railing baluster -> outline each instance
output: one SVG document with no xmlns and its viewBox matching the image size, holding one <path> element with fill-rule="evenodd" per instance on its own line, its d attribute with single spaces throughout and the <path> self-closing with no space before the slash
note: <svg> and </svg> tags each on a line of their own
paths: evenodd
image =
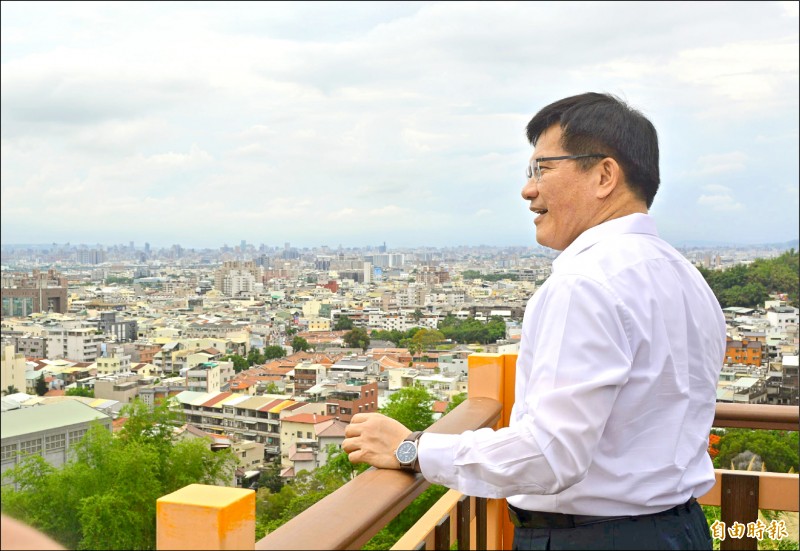
<svg viewBox="0 0 800 551">
<path fill-rule="evenodd" d="M 437 524 L 435 529 L 434 544 L 434 548 L 437 550 L 449 550 L 450 546 L 450 515 L 448 514 L 443 517 Z"/>
<path fill-rule="evenodd" d="M 457 506 L 457 529 L 456 536 L 459 551 L 466 551 L 470 549 L 470 526 L 471 522 L 470 513 L 470 496 L 463 495 L 458 501 Z"/>
<path fill-rule="evenodd" d="M 721 520 L 727 532 L 736 522 L 744 526 L 744 536 L 740 538 L 732 537 L 729 531 L 726 538 L 720 542 L 720 551 L 757 550 L 757 540 L 752 537 L 747 537 L 746 527 L 749 522 L 754 522 L 758 521 L 759 476 L 751 474 L 730 474 L 724 473 L 722 479 Z"/>
<path fill-rule="evenodd" d="M 487 498 L 476 498 L 476 549 L 482 551 L 487 550 L 487 523 L 488 519 L 487 510 Z"/>
</svg>

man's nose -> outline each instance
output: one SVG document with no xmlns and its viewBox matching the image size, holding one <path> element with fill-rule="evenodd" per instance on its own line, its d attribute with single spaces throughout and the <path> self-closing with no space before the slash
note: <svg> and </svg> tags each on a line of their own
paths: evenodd
<svg viewBox="0 0 800 551">
<path fill-rule="evenodd" d="M 529 200 L 533 199 L 538 196 L 538 186 L 535 180 L 535 178 L 531 177 L 527 181 L 523 187 L 521 193 L 523 200 Z"/>
</svg>

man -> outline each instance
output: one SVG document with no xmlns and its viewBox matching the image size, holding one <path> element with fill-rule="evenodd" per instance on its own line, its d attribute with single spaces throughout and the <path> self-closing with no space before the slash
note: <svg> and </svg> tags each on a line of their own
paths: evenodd
<svg viewBox="0 0 800 551">
<path fill-rule="evenodd" d="M 536 239 L 541 245 L 563 251 L 554 262 L 552 274 L 526 307 L 516 373 L 515 399 L 509 428 L 468 431 L 460 435 L 412 434 L 402 425 L 380 414 L 357 414 L 348 427 L 343 447 L 353 462 L 365 462 L 381 468 L 408 468 L 412 459 L 427 480 L 476 496 L 507 498 L 518 549 L 711 549 L 710 530 L 696 498 L 706 493 L 714 484 L 713 466 L 707 452 L 708 436 L 715 410 L 716 386 L 725 351 L 726 329 L 720 305 L 700 274 L 682 255 L 658 237 L 653 219 L 647 214 L 659 185 L 657 132 L 648 119 L 611 95 L 588 93 L 560 100 L 539 110 L 527 126 L 527 138 L 534 147 L 522 195 L 535 215 Z"/>
</svg>

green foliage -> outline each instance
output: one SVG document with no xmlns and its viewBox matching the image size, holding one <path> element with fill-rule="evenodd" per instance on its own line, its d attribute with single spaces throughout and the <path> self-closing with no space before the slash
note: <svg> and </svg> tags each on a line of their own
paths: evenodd
<svg viewBox="0 0 800 551">
<path fill-rule="evenodd" d="M 384 407 L 380 409 L 381 413 L 398 421 L 410 430 L 415 431 L 421 431 L 427 429 L 433 422 L 433 413 L 432 406 L 435 399 L 423 386 L 412 386 L 403 388 L 390 395 L 388 401 Z"/>
<path fill-rule="evenodd" d="M 7 389 L 2 391 L 2 395 L 9 395 L 14 394 L 19 392 L 19 390 L 13 385 L 8 385 Z"/>
<path fill-rule="evenodd" d="M 44 372 L 37 378 L 35 386 L 35 391 L 38 396 L 42 396 L 48 391 L 48 387 L 46 382 L 44 378 Z"/>
<path fill-rule="evenodd" d="M 426 350 L 445 340 L 445 336 L 441 331 L 423 328 L 414 334 L 414 335 L 411 339 L 414 343 L 418 343 L 421 347 L 422 350 Z"/>
<path fill-rule="evenodd" d="M 500 316 L 492 316 L 488 322 L 484 323 L 471 317 L 464 320 L 459 320 L 454 315 L 449 315 L 440 321 L 438 327 L 445 337 L 459 343 L 477 343 L 484 344 L 496 342 L 499 339 L 505 338 L 506 332 L 506 327 L 505 322 Z"/>
<path fill-rule="evenodd" d="M 265 363 L 266 359 L 265 355 L 261 352 L 259 348 L 254 347 L 249 350 L 246 360 L 247 360 L 248 367 L 259 364 Z"/>
<path fill-rule="evenodd" d="M 373 330 L 370 334 L 371 338 L 375 340 L 385 340 L 393 342 L 395 345 L 399 346 L 401 341 L 409 336 L 405 332 L 397 330 Z"/>
<path fill-rule="evenodd" d="M 39 529 L 69 549 L 155 549 L 156 529 L 156 499 L 192 483 L 209 484 L 231 482 L 237 459 L 230 450 L 211 452 L 208 440 L 196 439 L 173 442 L 173 422 L 180 420 L 180 415 L 170 410 L 166 403 L 150 411 L 145 404 L 136 400 L 121 412 L 130 417 L 117 437 L 99 423 L 94 424 L 76 447 L 74 457 L 59 469 L 52 467 L 39 455 L 33 455 L 4 473 L 4 482 L 10 483 L 2 488 L 3 512 Z"/>
<path fill-rule="evenodd" d="M 461 273 L 464 280 L 471 280 L 480 279 L 486 281 L 497 281 L 504 280 L 519 281 L 519 275 L 512 273 L 483 274 L 476 270 L 467 270 Z"/>
<path fill-rule="evenodd" d="M 337 320 L 334 326 L 334 330 L 350 330 L 354 327 L 352 319 L 345 315 L 341 315 Z"/>
<path fill-rule="evenodd" d="M 110 285 L 115 283 L 120 284 L 133 284 L 133 278 L 124 277 L 118 276 L 108 276 L 105 280 L 105 285 Z"/>
<path fill-rule="evenodd" d="M 730 469 L 731 461 L 741 454 L 748 451 L 760 456 L 765 465 L 767 471 L 785 473 L 792 467 L 796 473 L 800 468 L 798 431 L 735 429 L 726 429 L 722 435 L 718 445 L 719 453 L 714 460 L 715 468 Z"/>
<path fill-rule="evenodd" d="M 275 530 L 295 516 L 334 491 L 358 474 L 367 469 L 368 465 L 351 465 L 345 452 L 332 445 L 327 447 L 328 455 L 327 464 L 311 473 L 304 471 L 297 473 L 294 479 L 280 486 L 277 492 L 263 486 L 257 491 L 256 504 L 256 539 L 262 538 L 268 533 Z"/>
<path fill-rule="evenodd" d="M 265 360 L 271 360 L 281 358 L 286 356 L 286 351 L 283 347 L 275 345 L 271 345 L 264 348 L 264 354 Z"/>
<path fill-rule="evenodd" d="M 448 404 L 446 408 L 445 415 L 454 409 L 464 401 L 466 400 L 468 396 L 467 393 L 462 392 L 457 394 L 452 397 Z"/>
<path fill-rule="evenodd" d="M 447 491 L 446 487 L 438 485 L 431 485 L 400 513 L 361 548 L 365 550 L 387 550 L 391 548 Z"/>
<path fill-rule="evenodd" d="M 94 398 L 94 390 L 87 387 L 76 387 L 65 390 L 65 396 L 76 396 Z"/>
<path fill-rule="evenodd" d="M 793 249 L 777 257 L 772 259 L 758 259 L 749 265 L 737 265 L 724 270 L 709 270 L 702 267 L 698 268 L 708 283 L 723 308 L 734 306 L 747 307 L 761 307 L 771 294 L 786 293 L 787 302 L 793 306 L 798 306 L 798 293 L 800 289 L 800 255 Z"/>
<path fill-rule="evenodd" d="M 364 328 L 356 327 L 344 334 L 343 339 L 346 345 L 351 348 L 360 348 L 365 351 L 369 348 L 370 338 Z"/>
<path fill-rule="evenodd" d="M 233 363 L 234 371 L 237 373 L 249 368 L 251 366 L 246 358 L 238 354 L 230 354 L 222 357 L 221 360 L 224 361 L 230 361 Z"/>
<path fill-rule="evenodd" d="M 292 348 L 294 352 L 301 351 L 306 351 L 310 350 L 311 346 L 306 339 L 298 336 L 293 339 L 291 343 Z"/>
</svg>

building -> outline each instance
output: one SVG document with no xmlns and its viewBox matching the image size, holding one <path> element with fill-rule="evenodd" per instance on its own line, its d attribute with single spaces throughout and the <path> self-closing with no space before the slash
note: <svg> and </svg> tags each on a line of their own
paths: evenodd
<svg viewBox="0 0 800 551">
<path fill-rule="evenodd" d="M 4 345 L 2 348 L 2 356 L 0 356 L 0 390 L 10 394 L 26 390 L 26 379 L 25 375 L 26 369 L 26 359 L 24 355 L 20 353 L 16 353 L 13 345 Z M 8 392 L 12 389 L 17 389 L 13 392 Z"/>
<path fill-rule="evenodd" d="M 134 320 L 124 320 L 118 319 L 118 312 L 113 311 L 109 312 L 100 312 L 100 319 L 94 320 L 98 329 L 107 335 L 112 337 L 117 342 L 132 342 L 138 339 L 138 323 Z"/>
<path fill-rule="evenodd" d="M 191 367 L 186 370 L 186 386 L 188 390 L 199 392 L 219 392 L 222 385 L 222 369 L 220 364 L 216 362 L 207 362 Z"/>
<path fill-rule="evenodd" d="M 105 341 L 105 336 L 96 334 L 95 328 L 76 326 L 69 328 L 63 326 L 47 328 L 46 333 L 48 358 L 64 358 L 81 362 L 92 362 L 101 356 L 101 346 Z"/>
<path fill-rule="evenodd" d="M 75 446 L 94 423 L 99 423 L 111 432 L 112 420 L 110 416 L 95 409 L 77 400 L 64 400 L 55 403 L 22 408 L 3 412 L 0 433 L 0 441 L 2 448 L 2 463 L 0 473 L 3 473 L 31 454 L 38 454 L 55 467 L 60 467 L 66 463 Z"/>
<path fill-rule="evenodd" d="M 112 375 L 97 378 L 94 383 L 94 394 L 95 398 L 115 400 L 124 404 L 129 403 L 138 396 L 139 382 L 140 377 L 137 375 Z"/>
<path fill-rule="evenodd" d="M 12 273 L 3 273 L 0 288 L 0 296 L 2 300 L 2 315 L 10 317 L 25 317 L 33 313 L 46 312 L 50 311 L 64 314 L 68 311 L 67 288 L 67 279 L 51 268 L 45 273 L 38 270 L 33 270 L 32 275 Z"/>
<path fill-rule="evenodd" d="M 756 366 L 762 366 L 763 343 L 759 341 L 735 340 L 729 337 L 727 340 L 725 356 L 725 364 L 742 364 Z"/>
<path fill-rule="evenodd" d="M 14 330 L 4 331 L 2 333 L 2 341 L 13 346 L 16 351 L 28 357 L 39 358 L 47 358 L 47 342 L 46 338 L 21 331 Z"/>
<path fill-rule="evenodd" d="M 354 414 L 376 412 L 378 411 L 378 386 L 377 382 L 368 383 L 356 380 L 350 380 L 344 383 L 327 381 L 316 385 L 307 392 L 312 402 L 324 402 L 327 414 L 346 423 L 350 422 Z"/>
</svg>

